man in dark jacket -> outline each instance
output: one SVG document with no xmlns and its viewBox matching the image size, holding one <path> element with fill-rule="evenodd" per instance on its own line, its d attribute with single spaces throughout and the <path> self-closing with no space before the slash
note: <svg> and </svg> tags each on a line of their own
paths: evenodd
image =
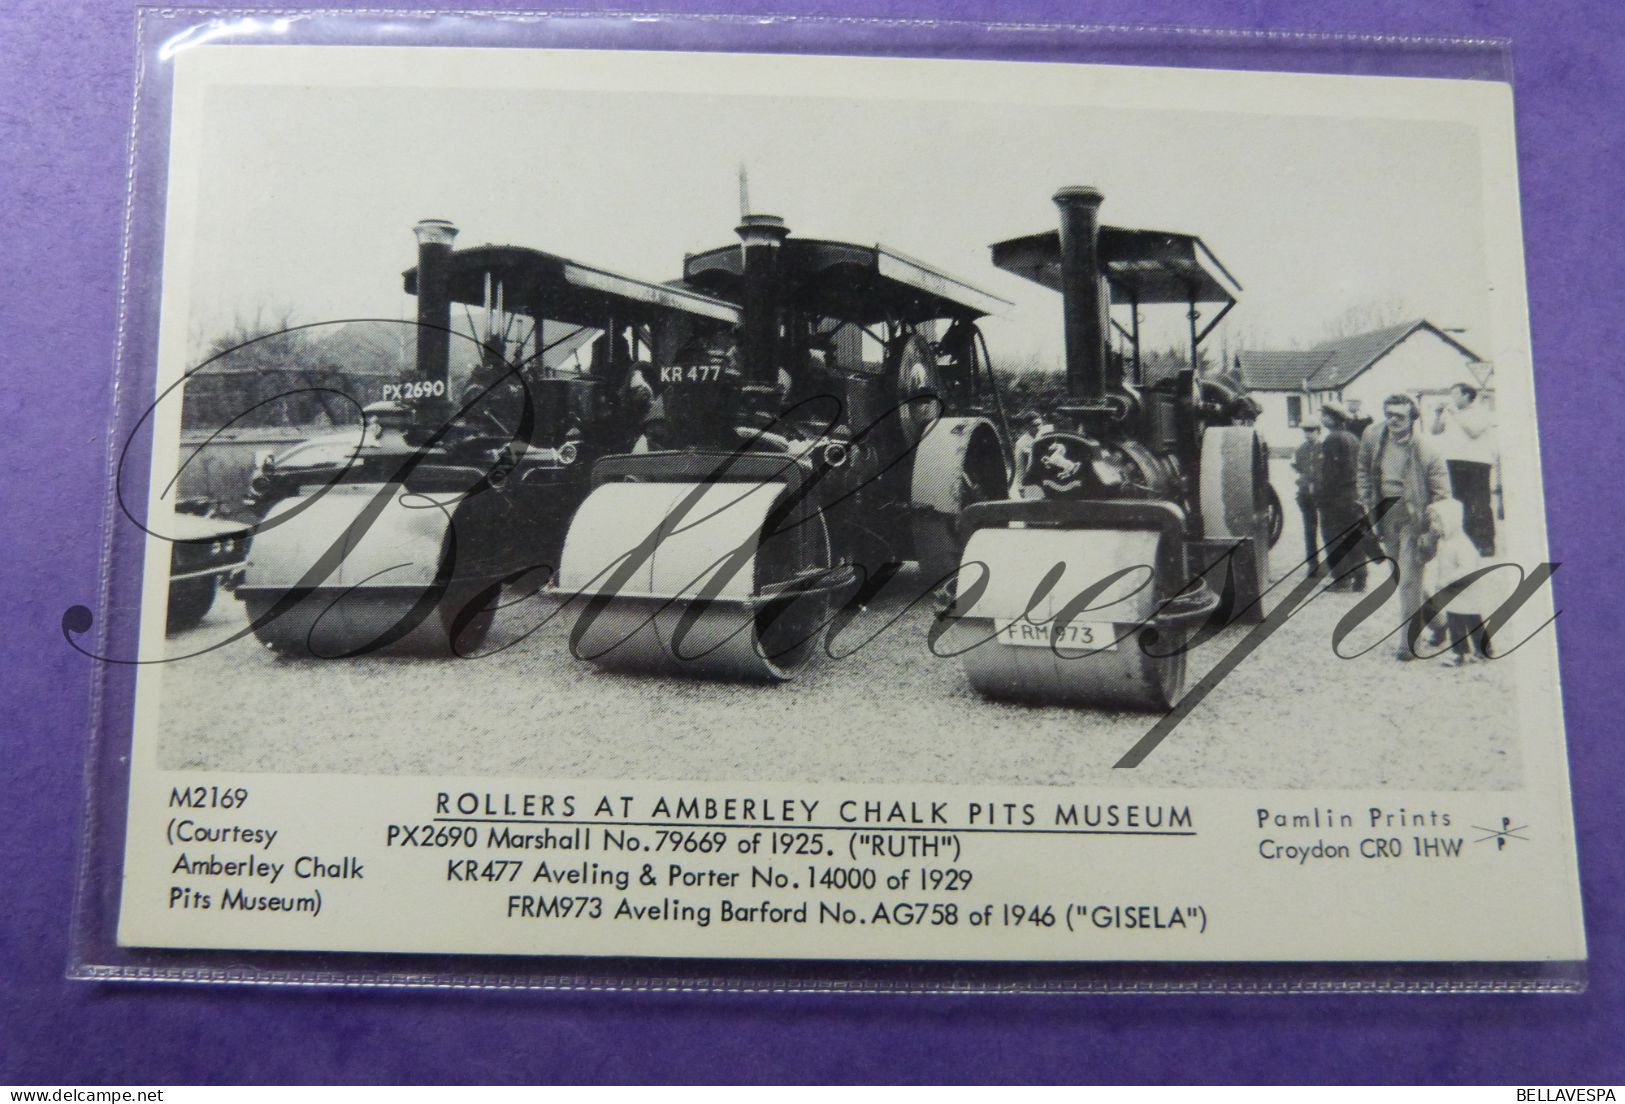
<svg viewBox="0 0 1625 1104">
<path fill-rule="evenodd" d="M 1332 589 L 1362 592 L 1366 585 L 1368 554 L 1367 531 L 1360 503 L 1357 471 L 1360 442 L 1348 429 L 1349 414 L 1338 402 L 1326 402 L 1321 408 L 1321 421 L 1327 432 L 1320 451 L 1320 462 L 1314 489 L 1314 498 L 1319 514 L 1321 536 L 1327 543 L 1328 570 L 1334 579 Z"/>
<path fill-rule="evenodd" d="M 1319 514 L 1314 495 L 1314 489 L 1320 464 L 1321 426 L 1313 423 L 1307 423 L 1302 426 L 1304 438 L 1294 454 L 1292 464 L 1297 474 L 1297 500 L 1303 520 L 1306 567 L 1310 575 L 1324 574 L 1319 559 L 1320 537 Z"/>
<path fill-rule="evenodd" d="M 1422 441 L 1418 427 L 1419 409 L 1411 397 L 1396 393 L 1383 401 L 1383 422 L 1371 427 L 1360 441 L 1358 465 L 1359 498 L 1374 521 L 1385 554 L 1397 564 L 1401 613 L 1408 619 L 1421 607 L 1423 599 L 1421 578 L 1423 558 L 1418 542 L 1427 528 L 1427 506 L 1451 498 L 1449 473 L 1444 460 Z M 1396 652 L 1400 661 L 1417 658 L 1403 635 Z"/>
</svg>

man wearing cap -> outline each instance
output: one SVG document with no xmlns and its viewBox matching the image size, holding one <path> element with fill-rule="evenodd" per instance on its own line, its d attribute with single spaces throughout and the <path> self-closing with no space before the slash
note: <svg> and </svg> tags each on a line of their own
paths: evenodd
<svg viewBox="0 0 1625 1104">
<path fill-rule="evenodd" d="M 1418 427 L 1420 410 L 1408 395 L 1393 394 L 1383 401 L 1383 422 L 1372 426 L 1360 441 L 1358 472 L 1360 501 L 1372 517 L 1385 554 L 1397 564 L 1401 613 L 1408 619 L 1422 606 L 1422 562 L 1419 541 L 1427 527 L 1427 506 L 1451 498 L 1449 472 L 1443 459 L 1422 441 Z M 1416 658 L 1407 636 L 1402 636 L 1396 655 L 1402 661 Z"/>
<path fill-rule="evenodd" d="M 1321 422 L 1326 432 L 1320 451 L 1313 496 L 1318 510 L 1321 538 L 1328 543 L 1327 568 L 1334 578 L 1332 589 L 1361 592 L 1365 589 L 1368 557 L 1367 532 L 1360 504 L 1357 470 L 1360 442 L 1348 428 L 1351 415 L 1340 403 L 1329 401 L 1321 406 Z"/>
<path fill-rule="evenodd" d="M 1292 463 L 1297 475 L 1297 500 L 1303 520 L 1307 572 L 1311 575 L 1324 574 L 1319 559 L 1320 537 L 1319 514 L 1314 495 L 1314 489 L 1320 464 L 1321 426 L 1312 422 L 1303 424 L 1304 439 L 1295 452 Z"/>
</svg>

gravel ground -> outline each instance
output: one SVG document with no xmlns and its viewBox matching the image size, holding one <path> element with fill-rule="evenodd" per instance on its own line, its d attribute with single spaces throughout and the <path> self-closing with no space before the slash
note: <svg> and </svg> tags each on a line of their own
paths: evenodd
<svg viewBox="0 0 1625 1104">
<path fill-rule="evenodd" d="M 814 660 L 794 681 L 776 686 L 728 685 L 611 673 L 570 658 L 564 617 L 530 633 L 556 606 L 554 598 L 534 597 L 503 611 L 486 646 L 496 654 L 471 660 L 372 657 L 334 662 L 287 660 L 247 640 L 164 667 L 160 764 L 166 768 L 288 772 L 658 779 L 1074 785 L 1110 779 L 1114 785 L 1268 788 L 1357 787 L 1471 789 L 1511 787 L 1520 781 L 1510 665 L 1482 664 L 1447 670 L 1435 662 L 1396 663 L 1387 644 L 1347 661 L 1332 652 L 1331 630 L 1356 601 L 1350 594 L 1318 595 L 1244 661 L 1135 770 L 1112 769 L 1156 719 L 1146 714 L 1013 705 L 983 699 L 969 688 L 958 661 L 931 657 L 924 642 L 931 611 L 916 607 L 850 658 Z M 169 639 L 170 655 L 187 655 L 244 627 L 242 605 L 223 596 L 202 627 Z M 1289 469 L 1277 460 L 1273 476 L 1288 505 L 1288 525 L 1272 564 L 1278 578 L 1292 572 L 1302 546 Z M 1203 645 L 1191 656 L 1190 683 L 1200 678 L 1250 630 L 1238 625 Z M 846 630 L 853 641 L 881 629 L 901 605 L 880 600 Z M 1343 645 L 1346 652 L 1368 645 L 1397 619 L 1387 612 Z"/>
</svg>

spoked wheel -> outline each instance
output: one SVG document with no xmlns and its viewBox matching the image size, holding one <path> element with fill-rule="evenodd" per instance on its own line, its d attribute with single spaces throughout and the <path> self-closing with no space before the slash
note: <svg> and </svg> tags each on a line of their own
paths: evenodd
<svg viewBox="0 0 1625 1104">
<path fill-rule="evenodd" d="M 1266 484 L 1267 495 L 1268 527 L 1268 542 L 1271 549 L 1277 544 L 1283 533 L 1285 520 L 1283 507 L 1278 494 L 1272 484 Z"/>
<path fill-rule="evenodd" d="M 917 444 L 942 413 L 944 397 L 942 382 L 930 344 L 920 334 L 910 334 L 896 340 L 887 354 L 890 371 L 896 390 L 897 414 L 904 436 L 909 444 Z"/>
</svg>

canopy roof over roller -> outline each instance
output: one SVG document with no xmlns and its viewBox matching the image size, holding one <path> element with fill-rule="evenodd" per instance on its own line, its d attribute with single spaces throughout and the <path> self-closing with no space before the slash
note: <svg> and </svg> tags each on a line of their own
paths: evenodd
<svg viewBox="0 0 1625 1104">
<path fill-rule="evenodd" d="M 1102 226 L 1099 232 L 1099 249 L 1115 302 L 1149 304 L 1236 303 L 1241 286 L 1197 236 L 1178 233 Z M 994 265 L 1056 291 L 1061 291 L 1059 232 L 1051 231 L 995 243 L 991 248 Z"/>
<path fill-rule="evenodd" d="M 936 319 L 972 320 L 1010 307 L 1011 303 L 885 247 L 791 237 L 782 242 L 780 264 L 788 284 L 789 300 L 800 308 L 853 324 L 870 325 L 891 320 L 915 324 Z M 743 249 L 738 243 L 687 257 L 684 267 L 684 284 L 733 301 L 742 298 Z"/>
<path fill-rule="evenodd" d="M 691 289 L 651 283 L 599 269 L 532 248 L 504 245 L 484 245 L 452 252 L 449 260 L 451 301 L 473 306 L 491 305 L 500 287 L 501 307 L 507 311 L 579 326 L 594 326 L 611 317 L 626 323 L 645 325 L 672 311 L 737 326 L 741 318 L 737 306 Z M 405 292 L 417 295 L 418 272 L 416 266 L 403 272 Z"/>
</svg>

